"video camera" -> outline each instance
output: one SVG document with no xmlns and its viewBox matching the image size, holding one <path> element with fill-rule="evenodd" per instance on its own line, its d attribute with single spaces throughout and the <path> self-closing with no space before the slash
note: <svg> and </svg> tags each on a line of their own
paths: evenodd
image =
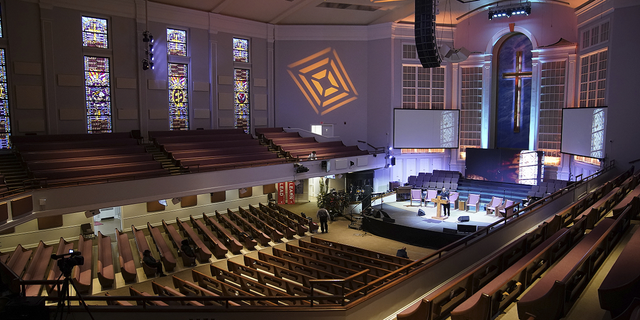
<svg viewBox="0 0 640 320">
<path fill-rule="evenodd" d="M 57 260 L 57 265 L 62 273 L 63 273 L 65 277 L 69 277 L 74 266 L 79 266 L 84 264 L 84 257 L 82 256 L 80 251 L 75 251 L 71 248 L 68 253 L 60 255 L 52 254 L 51 257 L 53 260 Z"/>
</svg>

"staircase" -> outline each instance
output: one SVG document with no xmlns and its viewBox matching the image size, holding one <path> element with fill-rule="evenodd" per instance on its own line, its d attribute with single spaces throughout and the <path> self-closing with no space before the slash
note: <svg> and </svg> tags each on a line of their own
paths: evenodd
<svg viewBox="0 0 640 320">
<path fill-rule="evenodd" d="M 3 153 L 0 153 L 0 173 L 4 178 L 4 182 L 9 192 L 16 190 L 20 190 L 24 188 L 23 182 L 29 178 L 28 174 L 26 170 L 23 166 L 21 160 L 12 152 L 7 152 Z"/>
<path fill-rule="evenodd" d="M 177 166 L 171 158 L 157 146 L 154 144 L 150 143 L 145 145 L 145 149 L 147 153 L 153 154 L 153 159 L 161 163 L 163 168 L 169 171 L 171 175 L 178 175 L 188 173 L 188 170 Z"/>
</svg>

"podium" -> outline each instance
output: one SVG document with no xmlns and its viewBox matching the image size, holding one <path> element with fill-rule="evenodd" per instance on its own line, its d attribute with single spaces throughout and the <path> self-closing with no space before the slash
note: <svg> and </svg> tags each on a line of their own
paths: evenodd
<svg viewBox="0 0 640 320">
<path fill-rule="evenodd" d="M 449 217 L 442 217 L 442 204 L 448 204 L 449 202 L 449 200 L 444 199 L 443 200 L 439 194 L 436 198 L 431 199 L 431 202 L 435 203 L 437 208 L 437 216 L 431 217 L 434 219 L 440 220 L 444 220 L 448 218 Z"/>
</svg>

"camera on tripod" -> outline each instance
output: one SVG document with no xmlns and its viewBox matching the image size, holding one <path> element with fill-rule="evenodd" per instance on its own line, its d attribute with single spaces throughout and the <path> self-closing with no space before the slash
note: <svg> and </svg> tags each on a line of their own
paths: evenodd
<svg viewBox="0 0 640 320">
<path fill-rule="evenodd" d="M 69 277 L 74 266 L 79 266 L 84 264 L 84 257 L 82 256 L 80 251 L 74 251 L 72 248 L 69 253 L 60 255 L 52 254 L 51 257 L 53 260 L 57 260 L 57 265 L 62 273 L 65 277 Z"/>
</svg>

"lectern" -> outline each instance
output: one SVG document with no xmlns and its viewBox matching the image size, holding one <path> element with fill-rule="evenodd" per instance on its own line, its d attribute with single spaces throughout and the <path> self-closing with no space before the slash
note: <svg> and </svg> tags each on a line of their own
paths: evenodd
<svg viewBox="0 0 640 320">
<path fill-rule="evenodd" d="M 437 216 L 431 218 L 441 220 L 444 220 L 448 218 L 446 217 L 442 217 L 441 212 L 442 204 L 448 204 L 450 200 L 444 199 L 443 200 L 439 194 L 436 198 L 431 199 L 431 202 L 435 203 L 437 208 Z"/>
</svg>

